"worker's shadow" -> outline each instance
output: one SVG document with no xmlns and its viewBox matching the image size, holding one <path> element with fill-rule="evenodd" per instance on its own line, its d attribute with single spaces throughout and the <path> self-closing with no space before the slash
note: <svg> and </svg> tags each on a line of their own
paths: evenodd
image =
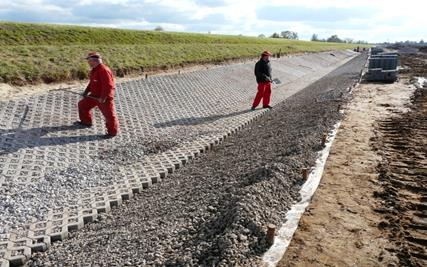
<svg viewBox="0 0 427 267">
<path fill-rule="evenodd" d="M 193 117 L 183 118 L 165 122 L 159 123 L 152 125 L 156 128 L 164 128 L 181 125 L 187 125 L 189 126 L 202 124 L 207 123 L 209 123 L 220 119 L 232 117 L 240 115 L 251 112 L 251 110 L 245 110 L 243 111 L 235 112 L 227 114 L 220 115 L 216 115 L 204 117 Z"/>
<path fill-rule="evenodd" d="M 21 149 L 48 146 L 54 146 L 93 141 L 103 139 L 103 135 L 89 135 L 57 136 L 43 137 L 50 133 L 82 129 L 82 127 L 76 124 L 72 125 L 56 126 L 25 129 L 0 129 L 0 155 L 3 155 L 13 153 Z"/>
</svg>

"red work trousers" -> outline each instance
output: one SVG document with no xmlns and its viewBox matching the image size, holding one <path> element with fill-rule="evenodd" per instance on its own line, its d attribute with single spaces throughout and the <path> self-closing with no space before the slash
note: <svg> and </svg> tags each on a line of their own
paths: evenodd
<svg viewBox="0 0 427 267">
<path fill-rule="evenodd" d="M 91 125 L 92 123 L 92 115 L 91 111 L 94 107 L 98 107 L 105 119 L 106 126 L 108 134 L 113 136 L 117 135 L 119 128 L 119 123 L 115 112 L 114 101 L 112 98 L 108 98 L 105 103 L 101 103 L 94 99 L 86 97 L 80 100 L 78 104 L 79 114 L 80 121 L 84 124 Z"/>
<path fill-rule="evenodd" d="M 263 102 L 263 107 L 265 107 L 269 106 L 270 102 L 271 90 L 271 82 L 261 82 L 259 83 L 258 84 L 258 91 L 253 102 L 253 103 L 252 107 L 256 108 L 259 104 L 262 98 Z"/>
</svg>

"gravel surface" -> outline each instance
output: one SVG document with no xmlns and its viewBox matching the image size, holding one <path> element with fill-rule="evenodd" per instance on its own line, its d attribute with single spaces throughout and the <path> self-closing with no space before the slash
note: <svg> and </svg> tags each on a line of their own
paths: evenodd
<svg viewBox="0 0 427 267">
<path fill-rule="evenodd" d="M 268 247 L 265 241 L 267 223 L 279 224 L 284 221 L 285 215 L 291 204 L 298 200 L 298 190 L 302 184 L 301 169 L 314 165 L 318 150 L 322 149 L 322 134 L 332 127 L 341 116 L 337 109 L 347 98 L 348 87 L 357 82 L 367 56 L 359 56 L 286 100 L 260 119 L 238 134 L 228 139 L 222 144 L 143 193 L 122 207 L 100 217 L 96 222 L 73 234 L 70 239 L 53 245 L 47 252 L 33 255 L 26 266 L 144 266 L 148 265 L 171 266 L 217 265 L 222 266 L 258 266 L 260 258 Z"/>
</svg>

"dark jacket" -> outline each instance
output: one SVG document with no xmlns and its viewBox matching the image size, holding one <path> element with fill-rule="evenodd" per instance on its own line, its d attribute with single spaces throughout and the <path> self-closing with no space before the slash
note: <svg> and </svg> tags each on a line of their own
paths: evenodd
<svg viewBox="0 0 427 267">
<path fill-rule="evenodd" d="M 257 83 L 266 82 L 271 82 L 272 80 L 271 73 L 272 69 L 269 61 L 265 61 L 261 58 L 255 65 L 255 74 Z"/>
</svg>

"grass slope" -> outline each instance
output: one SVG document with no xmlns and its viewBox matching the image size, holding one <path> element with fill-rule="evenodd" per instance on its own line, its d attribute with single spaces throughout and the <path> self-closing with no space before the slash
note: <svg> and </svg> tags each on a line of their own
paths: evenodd
<svg viewBox="0 0 427 267">
<path fill-rule="evenodd" d="M 220 62 L 232 59 L 256 57 L 263 50 L 269 50 L 275 53 L 315 52 L 320 51 L 353 48 L 355 44 L 347 44 L 327 43 L 265 38 L 203 34 L 144 31 L 88 27 L 22 23 L 0 22 L 0 82 L 20 85 L 43 82 L 48 83 L 82 79 L 86 79 L 89 71 L 86 61 L 82 60 L 88 51 L 99 51 L 103 56 L 105 61 L 119 77 L 132 73 L 138 74 L 148 70 L 164 69 L 191 64 L 214 62 Z"/>
</svg>

